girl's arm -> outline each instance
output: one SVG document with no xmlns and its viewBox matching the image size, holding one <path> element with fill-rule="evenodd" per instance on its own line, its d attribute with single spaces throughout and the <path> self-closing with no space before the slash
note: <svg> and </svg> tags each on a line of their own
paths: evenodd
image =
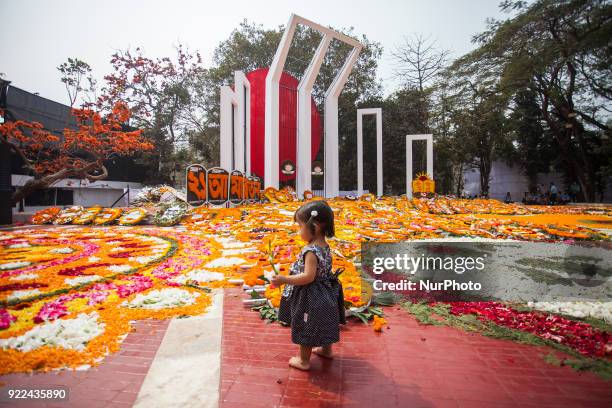
<svg viewBox="0 0 612 408">
<path fill-rule="evenodd" d="M 317 258 L 315 254 L 309 251 L 305 255 L 304 272 L 299 274 L 286 276 L 282 275 L 275 275 L 272 279 L 272 284 L 277 286 L 281 284 L 290 284 L 300 286 L 309 284 L 314 281 L 316 276 L 317 266 Z"/>
</svg>

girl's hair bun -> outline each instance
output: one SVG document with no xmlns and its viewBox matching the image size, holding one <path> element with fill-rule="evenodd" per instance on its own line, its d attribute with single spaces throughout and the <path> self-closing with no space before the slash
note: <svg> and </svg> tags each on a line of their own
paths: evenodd
<svg viewBox="0 0 612 408">
<path fill-rule="evenodd" d="M 321 227 L 321 229 L 325 236 L 332 237 L 335 235 L 334 222 L 334 213 L 328 204 L 323 200 L 319 200 L 315 201 L 311 201 L 301 206 L 294 214 L 294 220 L 300 220 L 308 226 L 313 235 L 315 231 L 315 223 Z"/>
</svg>

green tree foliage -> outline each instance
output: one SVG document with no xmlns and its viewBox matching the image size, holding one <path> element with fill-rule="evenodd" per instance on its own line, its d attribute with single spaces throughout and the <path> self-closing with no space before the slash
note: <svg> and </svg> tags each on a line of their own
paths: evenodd
<svg viewBox="0 0 612 408">
<path fill-rule="evenodd" d="M 203 97 L 205 88 L 204 77 L 206 72 L 199 53 L 192 53 L 179 43 L 176 48 L 176 57 L 149 58 L 141 48 L 116 51 L 111 57 L 112 72 L 104 77 L 105 83 L 101 93 L 96 102 L 97 107 L 103 110 L 108 108 L 118 101 L 122 101 L 128 105 L 133 115 L 130 125 L 143 129 L 145 137 L 155 145 L 155 150 L 141 155 L 137 160 L 148 167 L 146 183 L 167 183 L 173 185 L 184 177 L 184 169 L 186 165 L 195 161 L 211 163 L 211 151 L 214 147 L 214 140 L 208 137 L 208 121 L 203 106 L 204 102 Z M 196 152 L 189 148 L 189 142 L 195 142 L 207 146 Z"/>
<path fill-rule="evenodd" d="M 530 192 L 536 191 L 538 173 L 544 173 L 548 172 L 553 161 L 558 154 L 558 150 L 554 142 L 551 132 L 545 131 L 541 111 L 538 104 L 537 95 L 531 86 L 517 92 L 513 98 L 513 109 L 509 116 L 510 128 L 514 142 L 514 149 L 511 153 L 513 161 L 521 166 L 528 180 L 528 187 Z"/>
<path fill-rule="evenodd" d="M 454 66 L 459 76 L 472 78 L 475 83 L 497 86 L 508 98 L 526 89 L 535 92 L 543 120 L 558 147 L 560 169 L 564 171 L 567 179 L 578 181 L 587 200 L 595 200 L 596 192 L 602 183 L 601 178 L 609 164 L 609 158 L 601 155 L 608 150 L 610 128 L 608 122 L 612 92 L 612 52 L 610 46 L 612 35 L 612 5 L 606 1 L 590 0 L 539 0 L 529 4 L 523 1 L 504 1 L 501 5 L 502 10 L 512 10 L 517 13 L 514 17 L 501 21 L 489 21 L 489 29 L 475 37 L 478 48 L 455 62 Z"/>
</svg>

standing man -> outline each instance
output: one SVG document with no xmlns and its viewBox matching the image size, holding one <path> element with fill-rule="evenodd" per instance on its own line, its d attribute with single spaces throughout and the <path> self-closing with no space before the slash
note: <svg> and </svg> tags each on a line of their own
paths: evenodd
<svg viewBox="0 0 612 408">
<path fill-rule="evenodd" d="M 555 204 L 557 201 L 558 189 L 554 183 L 555 182 L 551 182 L 550 185 L 549 191 L 550 195 L 550 200 L 551 204 Z"/>
<path fill-rule="evenodd" d="M 570 193 L 571 201 L 575 203 L 576 201 L 577 203 L 578 193 L 580 192 L 580 188 L 579 184 L 575 181 L 570 185 Z"/>
</svg>

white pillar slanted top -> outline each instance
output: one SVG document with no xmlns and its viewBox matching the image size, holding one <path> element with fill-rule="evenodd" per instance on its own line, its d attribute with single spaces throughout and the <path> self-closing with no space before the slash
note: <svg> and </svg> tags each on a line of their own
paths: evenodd
<svg viewBox="0 0 612 408">
<path fill-rule="evenodd" d="M 234 90 L 229 86 L 221 86 L 220 92 L 220 167 L 228 171 L 237 170 L 244 172 L 250 173 L 250 154 L 245 154 L 245 152 L 250 152 L 250 84 L 243 71 L 235 71 L 234 80 Z M 232 113 L 235 112 L 234 120 L 232 123 Z M 234 136 L 232 142 L 232 132 Z"/>
<path fill-rule="evenodd" d="M 349 54 L 342 68 L 338 73 L 326 93 L 324 107 L 325 105 L 324 119 L 325 117 L 325 161 L 324 166 L 325 170 L 324 177 L 325 197 L 330 198 L 337 197 L 339 193 L 339 163 L 338 124 L 338 98 L 344 86 L 361 51 L 361 44 L 358 45 Z"/>
<path fill-rule="evenodd" d="M 279 84 L 280 80 L 291 43 L 293 38 L 296 26 L 296 16 L 292 14 L 290 18 L 267 74 L 265 84 L 265 127 L 264 150 L 264 183 L 265 187 L 279 188 Z"/>
<path fill-rule="evenodd" d="M 279 188 L 279 160 L 278 156 L 279 146 L 279 83 L 297 24 L 306 25 L 324 34 L 324 36 L 300 85 L 298 97 L 298 106 L 302 106 L 304 110 L 299 109 L 297 120 L 298 138 L 296 142 L 297 150 L 297 183 L 301 184 L 302 194 L 308 182 L 304 173 L 310 177 L 311 170 L 309 165 L 305 172 L 306 161 L 310 162 L 311 145 L 307 144 L 311 134 L 305 131 L 306 127 L 302 122 L 307 122 L 310 127 L 311 116 L 306 114 L 306 110 L 310 110 L 310 99 L 305 103 L 307 89 L 311 90 L 319 70 L 323 58 L 331 40 L 336 39 L 352 46 L 353 50 L 349 55 L 343 67 L 334 80 L 326 94 L 325 109 L 325 153 L 325 178 L 326 192 L 328 183 L 332 182 L 331 191 L 337 195 L 338 187 L 338 160 L 337 148 L 338 126 L 337 99 L 344 85 L 361 50 L 362 46 L 357 40 L 335 31 L 302 17 L 292 14 L 279 44 L 266 78 L 265 111 L 265 162 L 264 181 L 265 187 Z M 328 132 L 331 132 L 331 144 L 335 146 L 335 156 L 328 157 Z M 334 172 L 336 176 L 334 185 L 334 180 L 329 181 L 328 177 Z M 328 125 L 328 116 L 335 125 Z M 308 153 L 308 160 L 304 159 Z"/>
<path fill-rule="evenodd" d="M 416 140 L 426 140 L 427 145 L 426 156 L 426 166 L 429 177 L 433 179 L 433 134 L 420 134 L 418 135 L 407 135 L 406 138 L 406 197 L 410 199 L 412 196 L 413 163 L 412 154 L 412 142 Z"/>
<path fill-rule="evenodd" d="M 332 37 L 329 33 L 325 33 L 313 57 L 298 86 L 298 104 L 296 154 L 296 193 L 301 199 L 305 190 L 311 190 L 312 153 L 312 141 L 311 98 L 313 86 L 317 77 L 325 55 L 329 47 Z"/>
<path fill-rule="evenodd" d="M 367 108 L 363 109 L 357 109 L 357 159 L 358 195 L 360 196 L 364 193 L 363 184 L 363 132 L 362 117 L 365 115 L 375 115 L 376 119 L 376 137 L 377 169 L 377 196 L 379 197 L 383 195 L 383 178 L 382 155 L 382 108 Z"/>
</svg>

